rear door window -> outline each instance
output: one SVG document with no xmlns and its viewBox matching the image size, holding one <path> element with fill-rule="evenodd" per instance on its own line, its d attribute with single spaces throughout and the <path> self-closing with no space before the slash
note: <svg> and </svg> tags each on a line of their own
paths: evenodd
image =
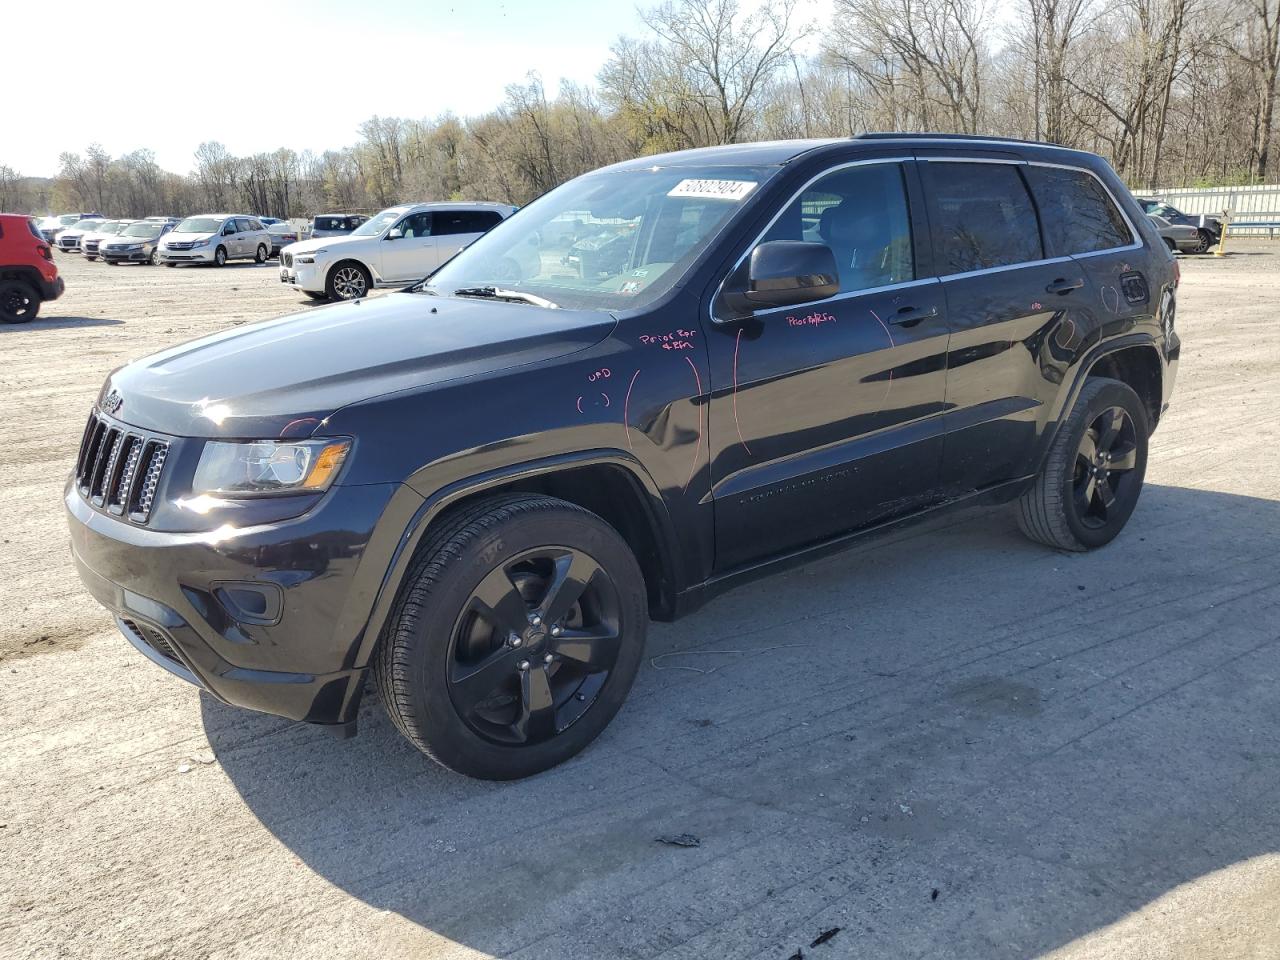
<svg viewBox="0 0 1280 960">
<path fill-rule="evenodd" d="M 901 163 L 888 162 L 840 168 L 814 182 L 792 201 L 768 231 L 763 240 L 799 240 L 824 243 L 831 248 L 836 258 L 841 294 L 914 280 L 915 274 L 908 204 Z"/>
<path fill-rule="evenodd" d="M 1030 165 L 1025 170 L 1039 209 L 1049 256 L 1066 256 L 1101 251 L 1129 245 L 1135 240 L 1122 214 L 1097 178 L 1086 171 Z"/>
<path fill-rule="evenodd" d="M 433 232 L 437 235 L 468 234 L 485 232 L 501 220 L 500 215 L 493 211 L 462 211 L 437 211 L 434 215 Z"/>
<path fill-rule="evenodd" d="M 932 204 L 930 214 L 933 243 L 939 274 L 948 275 L 1042 260 L 1044 256 L 1036 213 L 1017 165 L 1007 163 L 953 162 L 930 161 L 922 165 Z"/>
</svg>

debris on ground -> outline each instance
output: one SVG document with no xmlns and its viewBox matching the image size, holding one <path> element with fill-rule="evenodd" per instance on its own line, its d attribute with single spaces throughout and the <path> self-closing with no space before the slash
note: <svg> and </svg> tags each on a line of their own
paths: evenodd
<svg viewBox="0 0 1280 960">
<path fill-rule="evenodd" d="M 933 888 L 931 892 L 931 901 L 936 901 L 940 894 L 939 888 Z"/>
<path fill-rule="evenodd" d="M 203 765 L 209 765 L 214 763 L 216 758 L 212 751 L 200 751 L 190 755 L 189 759 Z"/>
<path fill-rule="evenodd" d="M 683 847 L 699 847 L 701 843 L 701 839 L 691 834 L 684 833 L 680 834 L 659 836 L 654 840 L 665 844 Z"/>
<path fill-rule="evenodd" d="M 802 949 L 797 949 L 787 960 L 804 960 L 804 955 Z"/>
<path fill-rule="evenodd" d="M 177 772 L 181 774 L 188 773 L 192 768 L 191 764 L 187 763 L 181 763 L 177 768 Z"/>
<path fill-rule="evenodd" d="M 831 940 L 840 932 L 842 928 L 837 926 L 824 931 L 817 936 L 811 944 L 811 948 L 824 944 Z"/>
</svg>

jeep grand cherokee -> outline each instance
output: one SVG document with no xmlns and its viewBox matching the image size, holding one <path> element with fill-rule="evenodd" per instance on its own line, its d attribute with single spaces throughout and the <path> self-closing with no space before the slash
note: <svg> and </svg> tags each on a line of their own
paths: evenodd
<svg viewBox="0 0 1280 960">
<path fill-rule="evenodd" d="M 553 766 L 583 749 L 617 713 L 639 668 L 648 620 L 680 617 L 726 588 L 912 518 L 972 504 L 1012 502 L 1027 535 L 1059 550 L 1101 548 L 1124 528 L 1142 489 L 1149 437 L 1168 403 L 1180 350 L 1174 323 L 1177 266 L 1109 165 L 1091 154 L 1021 141 L 918 135 L 722 146 L 633 160 L 574 179 L 522 209 L 415 286 L 372 302 L 362 299 L 213 335 L 129 364 L 110 375 L 89 418 L 65 499 L 80 576 L 142 655 L 226 702 L 352 732 L 368 676 L 400 731 L 418 748 L 455 770 L 485 778 L 518 778 Z M 625 238 L 614 255 L 570 262 L 568 252 L 593 235 Z"/>
</svg>

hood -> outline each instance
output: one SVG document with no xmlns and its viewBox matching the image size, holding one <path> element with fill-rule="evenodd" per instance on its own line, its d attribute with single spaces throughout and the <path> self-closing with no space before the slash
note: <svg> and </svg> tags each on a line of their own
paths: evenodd
<svg viewBox="0 0 1280 960">
<path fill-rule="evenodd" d="M 208 232 L 200 233 L 180 233 L 176 231 L 170 231 L 164 235 L 164 240 L 173 240 L 183 242 L 188 242 L 212 239 L 217 234 Z"/>
<path fill-rule="evenodd" d="M 100 396 L 116 391 L 123 400 L 115 418 L 142 428 L 180 436 L 254 438 L 309 435 L 318 423 L 342 406 L 384 394 L 551 359 L 582 350 L 606 338 L 617 322 L 605 312 L 546 309 L 525 304 L 435 297 L 423 294 L 398 293 L 374 299 L 339 304 L 237 328 L 187 343 L 121 367 L 108 378 Z"/>
<path fill-rule="evenodd" d="M 372 240 L 376 240 L 376 237 L 353 237 L 348 235 L 308 239 L 291 244 L 286 248 L 292 255 L 297 256 L 303 254 L 313 253 L 323 248 L 328 249 L 343 244 Z"/>
</svg>

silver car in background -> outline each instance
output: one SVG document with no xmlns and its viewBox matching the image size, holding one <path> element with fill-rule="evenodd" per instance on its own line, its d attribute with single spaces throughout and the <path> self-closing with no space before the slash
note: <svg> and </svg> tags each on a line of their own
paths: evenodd
<svg viewBox="0 0 1280 960">
<path fill-rule="evenodd" d="M 161 238 L 171 230 L 172 224 L 164 220 L 149 219 L 130 223 L 120 234 L 103 242 L 99 249 L 102 260 L 111 265 L 117 265 L 124 262 L 132 262 L 151 266 L 156 263 L 157 248 Z"/>
<path fill-rule="evenodd" d="M 1184 224 L 1175 224 L 1163 217 L 1153 214 L 1147 214 L 1164 242 L 1171 252 L 1178 252 L 1189 253 L 1201 251 L 1201 232 L 1195 226 Z"/>
<path fill-rule="evenodd" d="M 99 247 L 102 242 L 110 239 L 121 232 L 133 221 L 125 219 L 119 220 L 107 220 L 96 229 L 83 235 L 80 242 L 81 251 L 87 260 L 92 261 L 97 259 Z"/>
<path fill-rule="evenodd" d="M 209 214 L 190 217 L 177 224 L 161 243 L 157 255 L 159 261 L 170 267 L 183 263 L 202 263 L 223 266 L 228 260 L 251 259 L 262 264 L 270 257 L 273 238 L 257 218 L 246 215 Z"/>
</svg>

